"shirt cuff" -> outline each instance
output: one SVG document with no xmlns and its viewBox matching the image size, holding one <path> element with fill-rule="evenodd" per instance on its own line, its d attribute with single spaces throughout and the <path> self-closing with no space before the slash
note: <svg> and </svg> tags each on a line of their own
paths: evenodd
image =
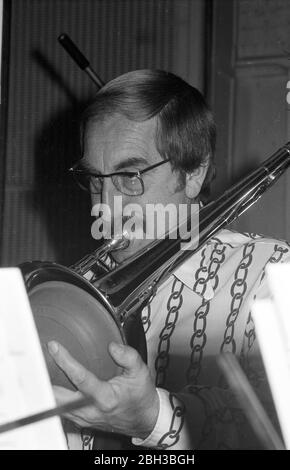
<svg viewBox="0 0 290 470">
<path fill-rule="evenodd" d="M 135 445 L 150 448 L 171 448 L 178 449 L 183 447 L 179 447 L 179 432 L 183 426 L 182 425 L 182 418 L 183 412 L 179 413 L 183 406 L 180 402 L 174 399 L 174 402 L 171 394 L 165 390 L 160 388 L 156 388 L 159 399 L 159 411 L 157 420 L 153 430 L 148 437 L 144 440 L 137 438 L 132 438 L 132 443 Z M 176 440 L 176 429 L 178 429 L 178 436 Z"/>
</svg>

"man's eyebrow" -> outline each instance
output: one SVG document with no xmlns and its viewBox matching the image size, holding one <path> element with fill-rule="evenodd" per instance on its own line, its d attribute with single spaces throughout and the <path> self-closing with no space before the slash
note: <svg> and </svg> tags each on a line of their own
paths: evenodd
<svg viewBox="0 0 290 470">
<path fill-rule="evenodd" d="M 89 172 L 96 173 L 98 173 L 98 171 L 96 171 L 95 167 L 85 160 L 84 159 L 80 159 L 78 165 L 77 164 L 78 169 L 85 170 Z"/>
<path fill-rule="evenodd" d="M 129 167 L 143 165 L 148 165 L 148 161 L 146 158 L 142 157 L 128 157 L 115 165 L 113 169 L 113 172 L 117 172 L 125 169 Z M 95 167 L 83 158 L 79 161 L 78 166 L 79 169 L 88 171 L 89 172 L 97 174 L 101 172 L 97 171 Z"/>
<path fill-rule="evenodd" d="M 130 167 L 143 164 L 148 165 L 148 161 L 146 158 L 142 157 L 130 157 L 118 163 L 114 166 L 114 171 L 118 171 Z"/>
</svg>

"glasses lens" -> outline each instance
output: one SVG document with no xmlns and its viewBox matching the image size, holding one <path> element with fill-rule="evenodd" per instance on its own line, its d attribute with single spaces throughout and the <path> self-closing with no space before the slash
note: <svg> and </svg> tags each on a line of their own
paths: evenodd
<svg viewBox="0 0 290 470">
<path fill-rule="evenodd" d="M 141 178 L 138 176 L 136 176 L 114 175 L 112 178 L 113 183 L 117 189 L 121 192 L 126 195 L 130 195 L 134 196 L 143 194 L 143 186 Z"/>
<path fill-rule="evenodd" d="M 102 182 L 101 178 L 95 177 L 93 177 L 85 173 L 81 173 L 75 172 L 73 175 L 76 182 L 80 188 L 86 191 L 94 194 L 98 194 L 101 193 L 102 189 Z"/>
</svg>

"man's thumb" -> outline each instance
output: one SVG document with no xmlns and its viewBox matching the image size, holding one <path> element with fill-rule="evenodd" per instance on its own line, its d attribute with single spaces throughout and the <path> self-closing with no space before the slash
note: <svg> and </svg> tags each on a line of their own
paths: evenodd
<svg viewBox="0 0 290 470">
<path fill-rule="evenodd" d="M 143 364 L 143 362 L 138 352 L 133 348 L 129 346 L 122 344 L 111 342 L 109 345 L 109 352 L 115 363 L 124 369 L 124 372 L 128 375 L 135 375 L 139 371 Z"/>
</svg>

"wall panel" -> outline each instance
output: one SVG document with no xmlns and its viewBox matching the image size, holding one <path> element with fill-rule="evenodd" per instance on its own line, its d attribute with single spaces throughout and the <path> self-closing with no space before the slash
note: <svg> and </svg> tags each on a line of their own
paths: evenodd
<svg viewBox="0 0 290 470">
<path fill-rule="evenodd" d="M 215 0 L 215 24 L 214 28 L 215 44 L 213 100 L 214 110 L 221 136 L 218 140 L 217 167 L 222 175 L 220 187 L 224 189 L 253 169 L 290 139 L 290 107 L 286 100 L 287 94 L 287 83 L 290 77 L 290 28 L 290 0 L 236 0 L 232 2 L 225 0 Z M 267 192 L 256 205 L 250 208 L 233 227 L 241 231 L 251 231 L 290 240 L 290 222 L 289 218 L 290 196 L 290 170 Z"/>
</svg>

